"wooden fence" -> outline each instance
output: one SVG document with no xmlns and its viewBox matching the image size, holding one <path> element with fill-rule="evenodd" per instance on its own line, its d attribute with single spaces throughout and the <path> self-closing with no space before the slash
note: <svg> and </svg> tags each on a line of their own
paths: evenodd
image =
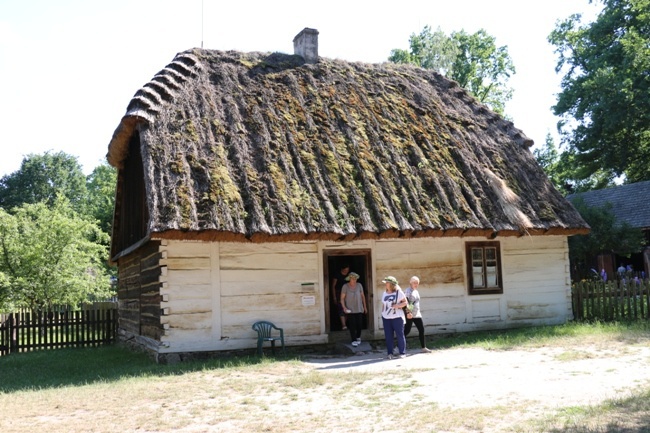
<svg viewBox="0 0 650 433">
<path fill-rule="evenodd" d="M 101 303 L 89 308 L 73 311 L 62 309 L 35 312 L 29 311 L 23 311 L 6 314 L 0 314 L 0 356 L 15 353 L 43 349 L 53 349 L 65 347 L 77 347 L 96 346 L 115 342 L 117 333 L 117 306 L 113 303 Z"/>
<path fill-rule="evenodd" d="M 650 280 L 634 279 L 627 280 L 599 281 L 583 281 L 572 284 L 572 298 L 574 318 L 578 321 L 592 321 L 596 320 L 607 321 L 613 321 L 650 320 Z"/>
</svg>

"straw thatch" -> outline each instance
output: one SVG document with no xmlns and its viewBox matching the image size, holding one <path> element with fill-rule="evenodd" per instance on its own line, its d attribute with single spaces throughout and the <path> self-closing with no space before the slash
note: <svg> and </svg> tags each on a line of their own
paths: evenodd
<svg viewBox="0 0 650 433">
<path fill-rule="evenodd" d="M 316 64 L 307 64 L 296 55 L 229 52 L 194 49 L 181 53 L 134 96 L 109 146 L 108 161 L 117 168 L 124 168 L 132 136 L 138 133 L 144 171 L 149 235 L 160 238 L 261 241 L 431 236 L 575 234 L 588 232 L 588 227 L 574 208 L 555 190 L 530 153 L 531 140 L 511 124 L 475 100 L 454 82 L 434 72 L 404 65 L 352 63 L 321 58 Z"/>
</svg>

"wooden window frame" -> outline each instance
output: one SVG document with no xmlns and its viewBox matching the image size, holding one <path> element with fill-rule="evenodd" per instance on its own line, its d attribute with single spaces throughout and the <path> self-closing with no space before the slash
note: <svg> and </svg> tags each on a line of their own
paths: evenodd
<svg viewBox="0 0 650 433">
<path fill-rule="evenodd" d="M 496 241 L 490 241 L 486 242 L 468 242 L 465 244 L 466 254 L 466 264 L 468 287 L 468 291 L 469 295 L 499 294 L 503 294 L 503 276 L 501 264 L 500 242 Z M 481 286 L 475 288 L 474 284 L 473 261 L 472 250 L 480 247 L 483 251 L 482 258 L 482 273 L 485 283 Z M 497 281 L 496 285 L 490 286 L 487 280 L 487 261 L 485 251 L 486 248 L 494 248 L 496 251 L 496 265 Z"/>
</svg>

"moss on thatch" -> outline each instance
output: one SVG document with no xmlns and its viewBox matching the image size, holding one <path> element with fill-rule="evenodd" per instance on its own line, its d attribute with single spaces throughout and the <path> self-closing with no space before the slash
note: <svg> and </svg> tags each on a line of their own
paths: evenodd
<svg viewBox="0 0 650 433">
<path fill-rule="evenodd" d="M 109 147 L 108 162 L 120 168 L 128 156 L 124 142 L 134 133 L 140 133 L 149 209 L 149 231 L 162 237 L 194 232 L 192 238 L 272 240 L 287 239 L 343 239 L 404 236 L 540 234 L 584 232 L 588 227 L 573 208 L 552 186 L 528 150 L 533 142 L 511 124 L 479 103 L 455 83 L 434 72 L 409 66 L 387 64 L 373 65 L 322 59 L 316 64 L 305 64 L 300 57 L 280 54 L 224 52 L 196 49 L 181 53 L 134 97 Z"/>
</svg>

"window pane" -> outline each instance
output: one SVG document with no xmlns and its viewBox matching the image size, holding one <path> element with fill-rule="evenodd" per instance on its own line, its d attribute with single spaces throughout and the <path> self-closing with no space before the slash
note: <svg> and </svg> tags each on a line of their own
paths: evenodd
<svg viewBox="0 0 650 433">
<path fill-rule="evenodd" d="M 483 249 L 481 248 L 472 248 L 472 261 L 475 262 L 481 262 L 482 264 L 483 258 Z"/>
<path fill-rule="evenodd" d="M 490 247 L 486 247 L 485 250 L 486 261 L 496 261 L 496 248 Z"/>
<path fill-rule="evenodd" d="M 476 288 L 480 287 L 484 287 L 483 274 L 483 267 L 481 266 L 474 266 L 472 267 L 473 273 L 473 287 Z"/>
<path fill-rule="evenodd" d="M 496 287 L 497 285 L 497 270 L 496 266 L 486 266 L 486 270 L 487 284 L 488 287 Z"/>
</svg>

